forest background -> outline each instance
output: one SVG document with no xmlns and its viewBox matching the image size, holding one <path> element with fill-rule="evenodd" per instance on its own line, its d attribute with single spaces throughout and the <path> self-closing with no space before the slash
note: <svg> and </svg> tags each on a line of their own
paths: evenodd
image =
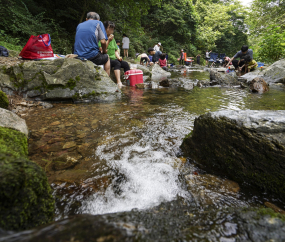
<svg viewBox="0 0 285 242">
<path fill-rule="evenodd" d="M 244 45 L 248 45 L 254 50 L 254 60 L 270 63 L 285 57 L 285 0 L 272 1 L 268 0 L 253 0 L 251 8 L 245 8 L 238 0 L 110 0 L 0 0 L 0 45 L 12 50 L 21 50 L 31 35 L 39 35 L 48 32 L 51 36 L 54 53 L 63 54 L 68 54 L 72 52 L 76 28 L 79 23 L 85 20 L 87 11 L 96 11 L 100 16 L 102 22 L 109 20 L 116 24 L 115 39 L 122 40 L 123 33 L 127 34 L 131 42 L 129 52 L 131 56 L 147 51 L 148 47 L 152 47 L 159 42 L 163 43 L 163 51 L 168 53 L 171 63 L 176 62 L 181 48 L 185 50 L 188 56 L 195 56 L 201 54 L 203 59 L 206 49 L 218 53 L 224 53 L 231 57 Z"/>
</svg>

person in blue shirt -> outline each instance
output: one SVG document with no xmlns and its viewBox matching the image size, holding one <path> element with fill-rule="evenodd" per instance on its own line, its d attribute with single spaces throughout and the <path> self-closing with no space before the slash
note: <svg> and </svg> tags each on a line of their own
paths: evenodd
<svg viewBox="0 0 285 242">
<path fill-rule="evenodd" d="M 104 65 L 104 69 L 110 77 L 110 60 L 107 54 L 107 43 L 113 39 L 109 40 L 108 39 L 103 23 L 100 21 L 100 16 L 94 12 L 89 12 L 85 22 L 81 23 L 77 26 L 75 39 L 74 50 L 74 54 L 76 54 L 80 57 L 83 57 L 91 61 L 97 65 Z M 98 42 L 101 41 L 102 51 L 103 53 L 99 52 Z"/>
</svg>

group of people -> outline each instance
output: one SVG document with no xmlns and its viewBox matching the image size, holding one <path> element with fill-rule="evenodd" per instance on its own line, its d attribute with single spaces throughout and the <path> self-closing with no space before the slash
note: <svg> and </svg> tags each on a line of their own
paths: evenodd
<svg viewBox="0 0 285 242">
<path fill-rule="evenodd" d="M 239 72 L 243 72 L 242 71 L 246 73 L 249 72 L 254 69 L 258 66 L 258 64 L 253 58 L 253 50 L 251 49 L 249 49 L 247 45 L 243 45 L 241 48 L 241 50 L 239 51 L 231 58 L 227 56 L 224 57 L 224 66 L 226 67 L 230 67 L 228 66 L 233 65 L 236 71 L 237 69 Z M 207 49 L 206 54 L 206 62 L 208 65 L 208 61 L 210 58 L 210 53 L 213 51 L 208 51 Z"/>
<path fill-rule="evenodd" d="M 150 47 L 147 51 L 149 55 L 145 54 L 147 53 L 142 53 L 141 55 L 140 64 L 143 65 L 145 64 L 146 66 L 150 65 L 150 66 L 156 63 L 157 64 L 159 64 L 162 69 L 167 70 L 167 64 L 166 53 L 162 53 L 161 50 L 163 50 L 161 43 L 160 42 L 153 47 L 154 48 Z M 151 60 L 149 57 L 150 55 L 152 58 Z"/>
<path fill-rule="evenodd" d="M 75 40 L 74 49 L 74 53 L 91 61 L 97 65 L 103 65 L 106 72 L 110 77 L 110 71 L 113 67 L 116 78 L 118 87 L 121 88 L 122 84 L 120 77 L 120 69 L 123 68 L 125 72 L 130 70 L 129 64 L 125 61 L 123 61 L 120 55 L 120 48 L 119 50 L 120 41 L 115 41 L 113 33 L 115 29 L 115 25 L 113 22 L 109 21 L 104 22 L 104 25 L 100 20 L 100 16 L 95 12 L 89 12 L 85 22 L 81 23 L 77 26 Z M 124 55 L 128 57 L 128 52 L 130 40 L 124 33 L 122 43 L 123 43 Z"/>
</svg>

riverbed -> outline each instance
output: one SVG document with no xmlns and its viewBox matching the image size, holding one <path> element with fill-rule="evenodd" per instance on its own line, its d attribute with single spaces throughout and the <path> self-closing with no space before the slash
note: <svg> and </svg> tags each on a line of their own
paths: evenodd
<svg viewBox="0 0 285 242">
<path fill-rule="evenodd" d="M 185 136 L 191 132 L 196 117 L 207 112 L 222 110 L 285 110 L 285 89 L 283 85 L 270 86 L 270 91 L 261 95 L 251 93 L 246 89 L 235 87 L 228 88 L 218 87 L 201 88 L 195 87 L 192 91 L 180 88 L 137 89 L 130 87 L 122 87 L 123 96 L 121 101 L 110 103 L 84 103 L 80 104 L 62 103 L 56 103 L 53 108 L 42 112 L 35 112 L 25 119 L 30 130 L 29 150 L 30 159 L 42 166 L 46 171 L 56 199 L 56 221 L 73 215 L 84 214 L 96 215 L 130 211 L 145 211 L 172 202 L 180 201 L 184 204 L 190 203 L 198 210 L 196 215 L 193 211 L 193 216 L 201 217 L 201 210 L 214 211 L 236 208 L 263 206 L 265 201 L 269 201 L 284 209 L 284 203 L 270 195 L 257 191 L 246 184 L 238 184 L 223 177 L 217 177 L 206 173 L 196 167 L 195 162 L 183 156 L 179 148 Z M 181 75 L 192 80 L 208 78 L 208 73 L 201 70 L 182 70 Z M 51 161 L 59 160 L 66 155 L 74 159 L 72 164 L 67 167 L 55 165 Z"/>
</svg>

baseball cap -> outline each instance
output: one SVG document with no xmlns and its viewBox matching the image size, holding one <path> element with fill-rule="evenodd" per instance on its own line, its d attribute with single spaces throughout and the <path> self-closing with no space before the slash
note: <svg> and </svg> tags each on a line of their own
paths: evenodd
<svg viewBox="0 0 285 242">
<path fill-rule="evenodd" d="M 161 45 L 160 41 L 158 44 L 159 45 Z"/>
</svg>

